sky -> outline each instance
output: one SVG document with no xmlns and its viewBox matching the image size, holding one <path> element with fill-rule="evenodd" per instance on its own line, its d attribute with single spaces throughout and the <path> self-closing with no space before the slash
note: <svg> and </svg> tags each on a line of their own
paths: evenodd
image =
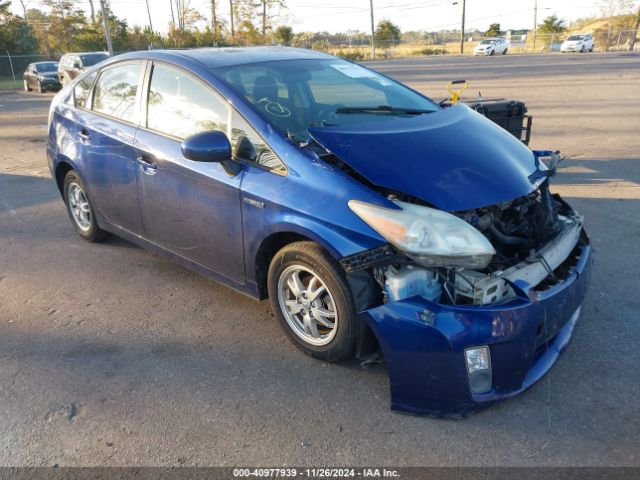
<svg viewBox="0 0 640 480">
<path fill-rule="evenodd" d="M 287 8 L 281 12 L 280 22 L 292 25 L 294 32 L 325 31 L 333 33 L 351 30 L 370 31 L 369 0 L 286 0 Z M 386 18 L 399 26 L 402 31 L 456 29 L 460 26 L 462 0 L 434 0 L 373 0 L 375 22 Z M 532 28 L 535 0 L 466 0 L 466 28 L 485 31 L 490 23 L 499 22 L 503 30 Z M 591 16 L 597 16 L 601 11 L 602 0 L 538 0 L 538 21 L 553 13 L 568 21 Z M 125 18 L 130 25 L 148 25 L 148 19 L 145 0 L 110 0 L 111 8 L 117 16 Z M 171 19 L 170 0 L 149 0 L 154 30 L 166 31 Z M 205 17 L 210 18 L 209 0 L 191 0 L 191 6 L 202 13 Z M 228 21 L 229 5 L 228 0 L 219 0 L 219 16 Z M 28 8 L 41 6 L 40 0 L 27 0 Z M 75 0 L 88 11 L 88 0 Z M 14 0 L 14 10 L 19 13 L 19 2 Z M 100 0 L 94 0 L 97 9 Z"/>
</svg>

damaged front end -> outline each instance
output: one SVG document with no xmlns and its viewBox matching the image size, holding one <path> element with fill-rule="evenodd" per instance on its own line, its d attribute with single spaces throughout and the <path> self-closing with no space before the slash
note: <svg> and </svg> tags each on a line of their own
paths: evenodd
<svg viewBox="0 0 640 480">
<path fill-rule="evenodd" d="M 516 138 L 466 106 L 457 105 L 428 115 L 372 124 L 338 126 L 309 129 L 318 147 L 318 157 L 384 196 L 376 205 L 351 199 L 349 208 L 385 240 L 389 245 L 342 259 L 363 322 L 374 334 L 388 364 L 393 409 L 419 414 L 458 415 L 516 394 L 533 384 L 551 367 L 569 339 L 588 285 L 591 265 L 590 248 L 581 217 L 558 196 L 549 192 L 549 177 L 553 175 L 558 157 L 554 152 L 530 150 Z M 551 156 L 549 167 L 540 160 Z"/>
<path fill-rule="evenodd" d="M 361 312 L 361 318 L 375 334 L 389 369 L 392 408 L 409 413 L 443 416 L 460 415 L 501 399 L 513 396 L 535 383 L 550 368 L 568 342 L 589 282 L 591 261 L 589 241 L 584 231 L 582 217 L 557 195 L 550 195 L 547 180 L 533 192 L 510 201 L 478 209 L 454 212 L 456 216 L 483 234 L 496 251 L 482 268 L 435 265 L 390 246 L 343 259 L 342 265 L 349 273 L 368 271 L 375 280 L 382 294 L 382 304 Z"/>
</svg>

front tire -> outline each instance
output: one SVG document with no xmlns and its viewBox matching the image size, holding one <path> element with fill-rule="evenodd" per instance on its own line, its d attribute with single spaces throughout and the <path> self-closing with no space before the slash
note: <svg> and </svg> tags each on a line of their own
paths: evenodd
<svg viewBox="0 0 640 480">
<path fill-rule="evenodd" d="M 75 229 L 82 238 L 91 242 L 98 242 L 106 238 L 108 234 L 98 226 L 95 216 L 94 211 L 81 178 L 75 171 L 71 170 L 65 176 L 63 188 L 63 195 L 68 214 Z"/>
<path fill-rule="evenodd" d="M 27 80 L 22 81 L 24 82 L 24 88 L 25 92 L 30 92 L 31 90 L 31 88 L 30 88 Z"/>
<path fill-rule="evenodd" d="M 495 52 L 495 50 L 491 50 L 490 56 L 494 56 Z"/>
<path fill-rule="evenodd" d="M 41 81 L 38 80 L 37 85 L 37 89 L 38 93 L 44 93 L 44 89 L 42 84 Z"/>
<path fill-rule="evenodd" d="M 338 361 L 346 359 L 354 354 L 356 338 L 356 312 L 350 289 L 342 269 L 319 245 L 309 241 L 302 241 L 287 245 L 276 254 L 270 264 L 267 281 L 269 295 L 273 311 L 293 343 L 306 353 L 315 358 L 330 361 Z"/>
</svg>

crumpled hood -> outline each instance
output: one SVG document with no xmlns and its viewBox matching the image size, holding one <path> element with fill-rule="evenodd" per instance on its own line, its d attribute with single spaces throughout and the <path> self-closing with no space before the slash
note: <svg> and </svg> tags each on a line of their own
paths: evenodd
<svg viewBox="0 0 640 480">
<path fill-rule="evenodd" d="M 490 205 L 513 199 L 531 193 L 544 177 L 538 170 L 543 167 L 528 148 L 512 135 L 469 107 L 460 104 L 434 113 L 407 118 L 395 118 L 385 121 L 353 125 L 311 128 L 309 132 L 317 142 L 375 185 L 411 195 L 446 211 L 466 210 Z"/>
</svg>

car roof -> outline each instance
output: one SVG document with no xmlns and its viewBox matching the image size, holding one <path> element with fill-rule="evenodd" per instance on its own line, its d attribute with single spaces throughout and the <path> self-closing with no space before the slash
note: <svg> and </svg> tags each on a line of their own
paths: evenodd
<svg viewBox="0 0 640 480">
<path fill-rule="evenodd" d="M 335 59 L 335 57 L 319 52 L 311 50 L 286 47 L 225 47 L 223 48 L 203 48 L 179 50 L 157 50 L 133 52 L 117 56 L 121 59 L 162 59 L 171 60 L 188 59 L 196 62 L 208 69 L 218 67 L 239 65 L 284 60 L 327 59 Z"/>
<path fill-rule="evenodd" d="M 33 65 L 52 64 L 57 64 L 60 62 L 56 61 L 41 61 L 39 62 L 35 62 L 31 64 Z"/>
</svg>

